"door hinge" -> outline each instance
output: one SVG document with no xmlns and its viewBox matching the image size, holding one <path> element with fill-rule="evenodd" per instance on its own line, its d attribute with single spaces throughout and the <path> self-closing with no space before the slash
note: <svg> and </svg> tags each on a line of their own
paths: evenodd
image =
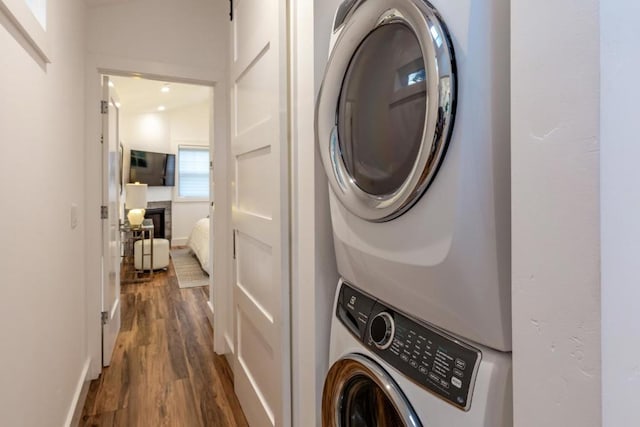
<svg viewBox="0 0 640 427">
<path fill-rule="evenodd" d="M 235 261 L 236 257 L 236 231 L 234 228 L 233 233 L 233 258 Z"/>
<path fill-rule="evenodd" d="M 109 108 L 108 101 L 102 100 L 101 99 L 100 108 L 101 114 L 108 114 Z"/>
<path fill-rule="evenodd" d="M 103 219 L 108 219 L 108 207 L 103 205 L 103 206 L 100 207 L 100 218 Z"/>
<path fill-rule="evenodd" d="M 108 312 L 106 311 L 102 311 L 101 314 L 101 319 L 102 325 L 106 325 L 108 323 L 109 317 Z"/>
<path fill-rule="evenodd" d="M 233 21 L 234 16 L 233 5 L 233 0 L 229 0 L 230 6 L 230 10 L 229 15 L 230 21 Z"/>
</svg>

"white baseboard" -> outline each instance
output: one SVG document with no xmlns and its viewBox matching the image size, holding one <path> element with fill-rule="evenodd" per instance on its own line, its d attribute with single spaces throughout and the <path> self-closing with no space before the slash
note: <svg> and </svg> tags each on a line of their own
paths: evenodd
<svg viewBox="0 0 640 427">
<path fill-rule="evenodd" d="M 214 307 L 210 299 L 208 302 L 207 300 L 207 305 L 209 309 L 210 313 L 207 313 L 207 316 L 211 324 L 212 328 L 214 327 Z"/>
<path fill-rule="evenodd" d="M 229 335 L 225 333 L 224 336 L 225 341 L 227 346 L 227 348 L 232 355 L 235 354 L 235 347 L 232 338 L 228 336 Z"/>
<path fill-rule="evenodd" d="M 91 380 L 89 377 L 89 369 L 91 360 L 89 357 L 83 367 L 73 398 L 64 426 L 69 427 L 74 427 L 79 425 L 85 401 Z"/>
<path fill-rule="evenodd" d="M 171 245 L 172 247 L 177 246 L 186 246 L 188 239 L 188 237 L 184 237 L 182 238 L 172 238 L 171 241 Z"/>
</svg>

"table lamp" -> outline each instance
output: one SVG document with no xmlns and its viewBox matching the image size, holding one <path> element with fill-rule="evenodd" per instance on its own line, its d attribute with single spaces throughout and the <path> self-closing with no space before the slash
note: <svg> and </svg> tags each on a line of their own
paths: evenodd
<svg viewBox="0 0 640 427">
<path fill-rule="evenodd" d="M 127 217 L 131 225 L 137 227 L 141 225 L 144 220 L 145 209 L 147 206 L 147 184 L 141 184 L 138 182 L 126 184 L 126 197 L 125 206 L 129 210 Z"/>
</svg>

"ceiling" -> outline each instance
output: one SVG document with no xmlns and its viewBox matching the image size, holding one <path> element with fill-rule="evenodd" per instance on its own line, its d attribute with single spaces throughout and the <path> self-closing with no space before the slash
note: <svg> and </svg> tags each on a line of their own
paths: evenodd
<svg viewBox="0 0 640 427">
<path fill-rule="evenodd" d="M 175 83 L 169 83 L 161 81 L 149 80 L 138 77 L 127 77 L 111 76 L 110 79 L 114 84 L 114 88 L 121 105 L 120 107 L 123 112 L 131 114 L 153 113 L 157 113 L 160 105 L 164 106 L 166 111 L 187 107 L 209 101 L 213 90 L 210 87 L 187 84 Z M 169 88 L 169 92 L 165 93 L 160 91 L 166 84 Z"/>
<path fill-rule="evenodd" d="M 131 0 L 85 0 L 85 3 L 89 6 L 97 6 L 106 4 L 119 3 L 130 1 Z"/>
</svg>

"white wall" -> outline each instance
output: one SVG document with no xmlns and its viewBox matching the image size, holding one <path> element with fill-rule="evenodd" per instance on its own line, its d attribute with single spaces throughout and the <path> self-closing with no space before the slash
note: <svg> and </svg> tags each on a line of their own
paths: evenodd
<svg viewBox="0 0 640 427">
<path fill-rule="evenodd" d="M 318 94 L 322 81 L 329 52 L 329 46 L 330 36 L 332 29 L 334 16 L 337 9 L 343 0 L 314 0 L 314 25 L 313 29 L 314 35 L 314 84 L 315 94 Z"/>
<path fill-rule="evenodd" d="M 209 146 L 209 138 L 211 110 L 211 101 L 178 109 L 155 113 L 135 114 L 121 114 L 120 125 L 120 135 L 124 148 L 124 161 L 125 182 L 128 178 L 130 154 L 130 149 L 177 154 L 179 145 L 186 145 Z M 148 201 L 161 201 L 172 200 L 172 245 L 176 246 L 185 244 L 196 221 L 207 216 L 209 211 L 209 201 L 190 201 L 180 200 L 177 187 L 148 187 Z"/>
<path fill-rule="evenodd" d="M 221 74 L 225 68 L 224 56 L 218 54 L 227 52 L 226 24 L 228 17 L 228 2 L 205 0 L 135 0 L 137 1 L 114 2 L 105 5 L 90 8 L 87 22 L 88 28 L 87 41 L 90 52 L 98 52 L 104 55 L 171 64 L 185 65 L 210 70 L 212 75 Z"/>
<path fill-rule="evenodd" d="M 212 101 L 205 104 L 191 106 L 170 112 L 171 149 L 178 153 L 178 145 L 210 145 L 209 135 L 210 129 L 214 124 L 210 123 Z M 207 216 L 209 212 L 209 202 L 184 201 L 179 199 L 176 186 L 174 190 L 173 217 L 173 236 L 172 245 L 185 245 L 196 221 Z"/>
<path fill-rule="evenodd" d="M 316 397 L 318 405 L 315 413 L 320 414 L 321 408 L 322 389 L 328 369 L 330 326 L 333 315 L 333 300 L 337 286 L 338 276 L 333 239 L 333 233 L 329 208 L 328 184 L 323 165 L 317 149 L 314 148 L 313 176 L 315 211 L 313 228 L 316 234 L 314 263 L 315 269 L 315 317 L 316 323 L 314 331 L 317 352 L 316 361 L 316 373 L 318 392 Z M 328 55 L 328 43 L 335 10 L 340 2 L 334 0 L 321 2 L 316 0 L 314 4 L 315 11 L 314 20 L 314 95 L 314 107 L 318 92 L 324 73 L 324 69 Z"/>
<path fill-rule="evenodd" d="M 292 202 L 293 208 L 293 254 L 294 260 L 292 296 L 293 300 L 292 324 L 293 340 L 293 425 L 305 425 L 320 424 L 322 389 L 328 367 L 329 340 L 333 298 L 338 278 L 336 269 L 328 202 L 328 190 L 326 178 L 316 147 L 314 131 L 314 113 L 315 101 L 326 63 L 331 23 L 338 0 L 309 2 L 300 0 L 293 2 L 292 18 L 294 27 L 292 45 L 294 53 L 291 70 L 293 81 L 292 105 L 293 109 L 293 163 L 294 185 Z"/>
<path fill-rule="evenodd" d="M 95 190 L 100 186 L 100 157 L 99 148 L 88 143 L 99 140 L 100 126 L 99 115 L 93 113 L 100 96 L 99 73 L 140 73 L 147 76 L 155 76 L 165 79 L 170 77 L 185 82 L 215 84 L 215 100 L 214 115 L 215 129 L 214 140 L 226 141 L 228 128 L 227 84 L 228 2 L 201 0 L 138 0 L 134 2 L 117 2 L 88 8 L 86 16 L 88 58 L 86 63 L 85 76 L 86 139 L 88 148 L 85 158 L 87 173 L 85 177 L 87 212 L 97 212 L 100 204 L 99 195 Z M 100 371 L 99 360 L 99 337 L 100 333 L 99 312 L 100 249 L 99 220 L 90 214 L 87 218 L 87 238 L 86 251 L 88 255 L 86 280 L 88 288 L 89 347 L 92 357 L 91 376 L 96 377 Z M 229 241 L 228 237 L 217 235 L 216 242 L 222 245 Z"/>
<path fill-rule="evenodd" d="M 640 331 L 640 311 L 637 307 L 640 300 L 640 281 L 638 277 L 638 258 L 640 254 L 640 201 L 638 186 L 640 182 L 640 169 L 637 162 L 640 157 L 640 123 L 638 119 L 640 92 L 640 84 L 637 77 L 640 66 L 640 57 L 637 53 L 640 28 L 637 23 L 637 17 L 640 12 L 640 4 L 623 0 L 608 0 L 600 2 L 601 58 L 601 158 L 602 309 L 602 387 L 603 427 L 640 426 L 640 413 L 638 409 L 638 397 L 640 393 Z"/>
<path fill-rule="evenodd" d="M 599 45 L 598 0 L 563 0 L 554 2 L 552 8 L 542 7 L 537 0 L 512 1 L 511 46 L 512 62 L 512 201 L 514 417 L 517 427 L 562 426 L 599 426 L 601 421 L 600 322 L 599 169 Z"/>
<path fill-rule="evenodd" d="M 122 110 L 120 118 L 120 139 L 124 148 L 124 170 L 125 182 L 128 182 L 130 167 L 130 149 L 176 154 L 171 150 L 170 133 L 170 122 L 169 115 L 164 113 L 127 114 Z M 147 194 L 148 201 L 161 201 L 172 200 L 173 188 L 169 187 L 148 187 Z"/>
<path fill-rule="evenodd" d="M 11 34 L 17 34 L 0 11 L 0 50 L 2 58 L 0 69 L 0 178 L 3 202 L 0 224 L 2 243 L 0 254 L 0 341 L 2 350 L 0 369 L 0 426 L 60 426 L 69 421 L 75 395 L 84 381 L 88 359 L 86 344 L 84 269 L 85 224 L 83 220 L 84 194 L 84 94 L 82 82 L 84 78 L 83 2 L 79 0 L 49 1 L 47 33 L 50 40 L 52 64 L 43 69 Z M 70 210 L 72 203 L 78 206 L 79 224 L 74 230 L 70 225 Z"/>
</svg>

